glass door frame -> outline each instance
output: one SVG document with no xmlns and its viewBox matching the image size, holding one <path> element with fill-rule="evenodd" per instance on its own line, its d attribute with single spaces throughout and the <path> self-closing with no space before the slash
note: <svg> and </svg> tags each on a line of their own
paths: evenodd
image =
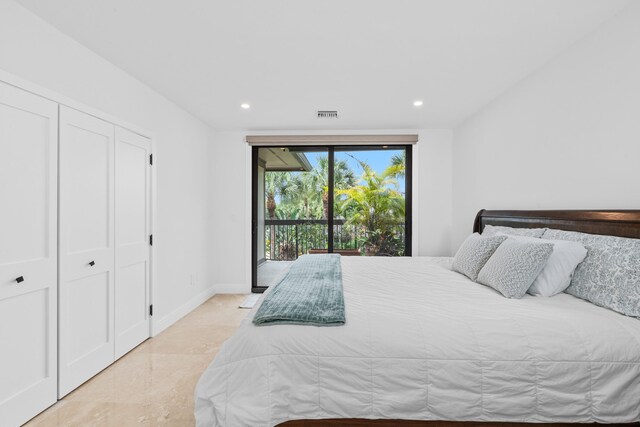
<svg viewBox="0 0 640 427">
<path fill-rule="evenodd" d="M 413 144 L 345 145 L 288 145 L 255 145 L 251 147 L 251 230 L 251 246 L 251 285 L 252 293 L 263 293 L 268 287 L 257 285 L 258 273 L 258 205 L 258 196 L 259 179 L 258 172 L 260 148 L 286 148 L 298 150 L 308 149 L 313 150 L 326 150 L 328 158 L 328 188 L 327 249 L 328 253 L 333 253 L 334 245 L 334 182 L 335 152 L 355 151 L 397 150 L 404 149 L 406 153 L 405 176 L 405 217 L 404 256 L 412 256 L 412 205 L 413 201 L 412 192 L 413 170 Z"/>
</svg>

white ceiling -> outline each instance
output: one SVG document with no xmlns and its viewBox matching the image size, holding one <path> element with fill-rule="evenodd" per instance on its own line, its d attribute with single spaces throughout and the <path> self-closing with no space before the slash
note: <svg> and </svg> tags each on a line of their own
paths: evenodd
<svg viewBox="0 0 640 427">
<path fill-rule="evenodd" d="M 327 0 L 317 1 L 297 0 L 17 0 L 22 5 L 217 129 L 267 130 L 451 128 L 620 11 L 630 0 Z M 340 110 L 340 119 L 315 119 L 317 109 Z M 415 99 L 425 100 L 421 108 L 412 106 Z M 252 104 L 249 110 L 239 108 L 245 102 Z"/>
</svg>

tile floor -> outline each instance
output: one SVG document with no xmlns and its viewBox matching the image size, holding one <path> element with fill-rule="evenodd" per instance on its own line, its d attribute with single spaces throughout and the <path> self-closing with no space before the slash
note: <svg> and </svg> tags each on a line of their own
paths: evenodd
<svg viewBox="0 0 640 427">
<path fill-rule="evenodd" d="M 246 295 L 216 295 L 156 337 L 149 339 L 28 423 L 28 427 L 112 426 L 116 427 L 137 426 L 193 426 L 195 422 L 193 413 L 195 385 L 201 374 L 213 359 L 223 342 L 233 334 L 241 321 L 250 310 L 237 308 Z"/>
</svg>

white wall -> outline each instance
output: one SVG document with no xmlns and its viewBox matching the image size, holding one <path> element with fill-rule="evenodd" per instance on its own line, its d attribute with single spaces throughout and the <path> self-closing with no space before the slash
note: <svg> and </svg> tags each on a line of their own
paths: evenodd
<svg viewBox="0 0 640 427">
<path fill-rule="evenodd" d="M 154 319 L 166 326 L 178 313 L 183 312 L 187 303 L 212 286 L 207 240 L 209 236 L 207 212 L 208 202 L 208 146 L 213 137 L 211 129 L 195 118 L 121 70 L 71 39 L 12 1 L 2 0 L 0 4 L 0 69 L 62 95 L 149 130 L 155 135 L 155 163 L 157 170 L 157 212 L 155 237 L 157 276 L 154 299 Z M 195 275 L 196 283 L 191 285 L 191 274 Z"/>
<path fill-rule="evenodd" d="M 260 134 L 257 132 L 218 132 L 211 153 L 211 179 L 213 183 L 210 214 L 215 227 L 212 231 L 211 239 L 214 243 L 211 256 L 219 267 L 215 274 L 216 292 L 250 293 L 250 261 L 251 237 L 250 232 L 251 212 L 250 171 L 251 167 L 250 150 L 243 138 L 248 134 Z M 450 243 L 452 192 L 451 167 L 451 145 L 452 133 L 448 130 L 418 130 L 419 141 L 414 151 L 414 211 L 413 216 L 414 236 L 418 238 L 414 244 L 414 255 L 448 255 L 451 251 Z M 416 129 L 410 130 L 326 131 L 325 134 L 361 134 L 416 133 Z M 261 134 L 314 133 L 308 132 L 275 131 Z"/>
<path fill-rule="evenodd" d="M 251 292 L 250 279 L 247 269 L 250 268 L 250 248 L 251 244 L 250 223 L 251 219 L 250 208 L 250 173 L 251 163 L 247 153 L 247 145 L 244 141 L 245 132 L 218 132 L 210 151 L 210 181 L 213 185 L 210 190 L 211 193 L 209 215 L 213 224 L 210 237 L 212 244 L 210 255 L 218 267 L 213 277 L 217 293 L 247 293 Z"/>
<path fill-rule="evenodd" d="M 474 216 L 479 209 L 571 209 L 640 208 L 640 3 L 637 2 L 569 49 L 454 130 L 453 157 L 453 247 L 454 251 L 471 229 Z"/>
<path fill-rule="evenodd" d="M 414 151 L 414 205 L 416 210 L 413 215 L 413 224 L 416 228 L 414 235 L 418 237 L 417 252 L 413 255 L 426 256 L 449 256 L 451 252 L 452 206 L 452 140 L 453 136 L 451 130 L 419 130 L 419 141 Z"/>
</svg>

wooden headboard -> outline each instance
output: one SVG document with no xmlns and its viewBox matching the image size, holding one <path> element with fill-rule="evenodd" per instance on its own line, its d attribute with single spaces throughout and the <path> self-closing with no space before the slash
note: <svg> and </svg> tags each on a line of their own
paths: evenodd
<svg viewBox="0 0 640 427">
<path fill-rule="evenodd" d="M 481 233 L 486 225 L 494 225 L 521 228 L 550 228 L 594 234 L 607 235 L 640 239 L 640 210 L 541 210 L 537 211 L 499 210 L 480 210 L 476 216 L 473 231 Z"/>
</svg>

